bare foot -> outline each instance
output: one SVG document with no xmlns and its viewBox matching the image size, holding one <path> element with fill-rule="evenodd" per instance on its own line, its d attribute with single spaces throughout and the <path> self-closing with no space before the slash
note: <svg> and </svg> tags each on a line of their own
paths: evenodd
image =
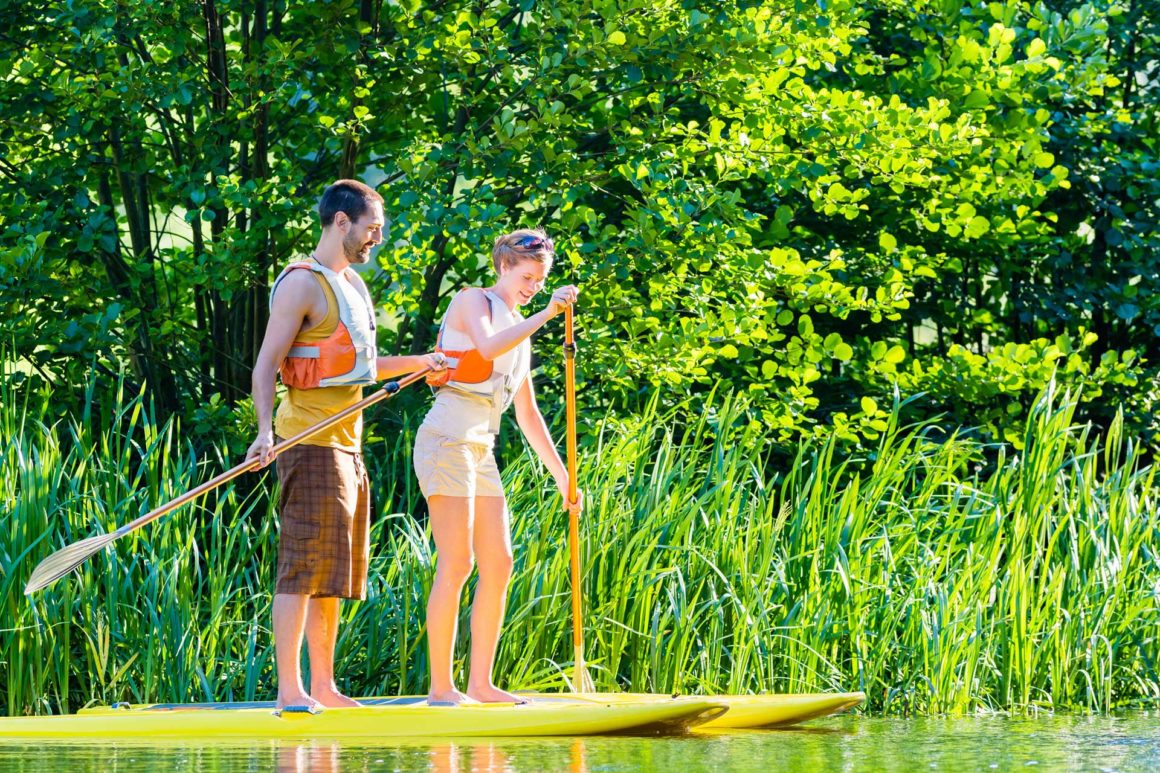
<svg viewBox="0 0 1160 773">
<path fill-rule="evenodd" d="M 452 688 L 451 690 L 441 691 L 431 691 L 427 697 L 428 705 L 459 705 L 476 703 L 480 702 L 456 689 Z"/>
<path fill-rule="evenodd" d="M 528 698 L 511 693 L 500 689 L 492 685 L 488 684 L 481 687 L 469 686 L 467 693 L 469 697 L 484 703 L 508 703 L 525 704 L 530 702 Z"/>
<path fill-rule="evenodd" d="M 299 689 L 294 691 L 284 693 L 280 691 L 275 704 L 275 710 L 280 711 L 288 706 L 301 706 L 306 707 L 312 710 L 321 708 L 321 705 L 309 695 Z"/>
<path fill-rule="evenodd" d="M 324 688 L 322 689 L 313 689 L 312 692 L 317 702 L 323 706 L 331 708 L 346 707 L 359 707 L 363 704 L 340 693 L 336 689 L 330 688 Z"/>
</svg>

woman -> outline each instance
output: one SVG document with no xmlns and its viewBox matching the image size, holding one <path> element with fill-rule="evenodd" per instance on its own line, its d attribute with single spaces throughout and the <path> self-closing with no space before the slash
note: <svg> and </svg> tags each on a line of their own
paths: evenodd
<svg viewBox="0 0 1160 773">
<path fill-rule="evenodd" d="M 518 697 L 495 686 L 491 678 L 512 566 L 509 515 L 492 448 L 502 413 L 514 402 L 517 424 L 553 477 L 566 502 L 569 479 L 536 402 L 530 375 L 530 335 L 576 300 L 579 289 L 568 285 L 555 291 L 545 309 L 525 319 L 515 309 L 527 305 L 542 288 L 554 256 L 552 242 L 542 230 L 521 229 L 495 239 L 491 257 L 499 278 L 489 287 L 464 289 L 452 300 L 443 321 L 437 350 L 449 356 L 449 371 L 433 378 L 438 390 L 433 405 L 417 433 L 413 462 L 428 508 L 438 555 L 435 580 L 428 602 L 427 623 L 431 668 L 430 703 L 443 705 L 470 702 L 524 702 Z M 456 688 L 451 669 L 460 595 L 475 558 L 480 573 L 471 612 L 470 674 L 466 694 Z M 579 513 L 583 497 L 568 506 Z"/>
</svg>

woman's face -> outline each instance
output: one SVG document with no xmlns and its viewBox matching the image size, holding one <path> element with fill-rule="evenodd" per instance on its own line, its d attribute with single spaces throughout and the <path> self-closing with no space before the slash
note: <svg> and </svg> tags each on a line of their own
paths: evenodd
<svg viewBox="0 0 1160 773">
<path fill-rule="evenodd" d="M 517 305 L 525 306 L 543 289 L 546 277 L 550 269 L 550 264 L 532 259 L 521 259 L 515 264 L 505 267 L 502 273 L 501 280 L 505 286 L 515 297 Z"/>
</svg>

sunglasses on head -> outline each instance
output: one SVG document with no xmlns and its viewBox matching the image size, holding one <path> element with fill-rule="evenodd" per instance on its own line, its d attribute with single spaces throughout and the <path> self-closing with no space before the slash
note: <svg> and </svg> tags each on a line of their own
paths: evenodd
<svg viewBox="0 0 1160 773">
<path fill-rule="evenodd" d="M 535 250 L 543 248 L 552 249 L 552 245 L 550 240 L 540 236 L 534 235 L 525 235 L 520 237 L 513 242 L 513 246 L 523 249 Z"/>
</svg>

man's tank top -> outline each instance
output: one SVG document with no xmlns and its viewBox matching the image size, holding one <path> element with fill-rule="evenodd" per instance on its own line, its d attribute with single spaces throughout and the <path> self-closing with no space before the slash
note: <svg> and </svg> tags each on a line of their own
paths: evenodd
<svg viewBox="0 0 1160 773">
<path fill-rule="evenodd" d="M 289 438 L 337 413 L 362 399 L 362 388 L 358 386 L 333 386 L 307 389 L 289 387 L 278 407 L 275 420 L 275 433 L 282 438 Z M 361 450 L 362 416 L 360 412 L 302 442 L 307 445 L 329 447 L 356 453 Z M 311 272 L 321 287 L 327 300 L 327 314 L 317 326 L 296 336 L 295 340 L 307 343 L 325 340 L 336 330 L 339 320 L 338 304 L 333 291 L 324 277 Z"/>
</svg>

